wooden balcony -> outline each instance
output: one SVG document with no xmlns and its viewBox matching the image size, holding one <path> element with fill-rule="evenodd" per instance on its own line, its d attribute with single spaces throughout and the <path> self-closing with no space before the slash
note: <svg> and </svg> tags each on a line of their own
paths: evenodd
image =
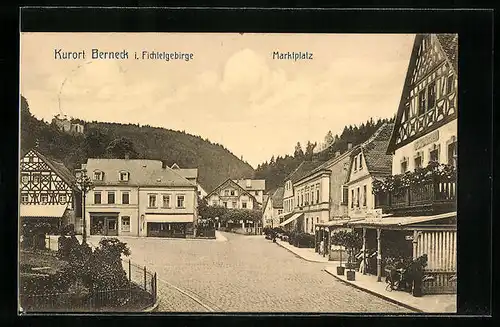
<svg viewBox="0 0 500 327">
<path fill-rule="evenodd" d="M 456 181 L 434 181 L 416 185 L 412 185 L 405 189 L 399 192 L 394 192 L 380 193 L 375 195 L 375 208 L 380 209 L 385 213 L 405 216 L 406 215 L 430 215 L 448 212 L 456 210 Z"/>
</svg>

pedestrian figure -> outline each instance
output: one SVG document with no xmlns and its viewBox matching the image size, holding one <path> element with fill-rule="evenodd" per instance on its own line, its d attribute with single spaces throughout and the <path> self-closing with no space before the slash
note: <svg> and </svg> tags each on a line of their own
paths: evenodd
<svg viewBox="0 0 500 327">
<path fill-rule="evenodd" d="M 325 241 L 321 240 L 320 245 L 320 255 L 323 255 L 324 251 L 324 242 Z"/>
</svg>

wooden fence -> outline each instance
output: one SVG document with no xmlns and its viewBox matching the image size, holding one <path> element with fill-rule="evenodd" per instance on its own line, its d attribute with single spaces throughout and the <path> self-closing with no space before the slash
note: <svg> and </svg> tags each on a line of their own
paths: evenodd
<svg viewBox="0 0 500 327">
<path fill-rule="evenodd" d="M 456 293 L 457 254 L 456 231 L 422 231 L 419 237 L 417 245 L 417 257 L 427 253 L 428 261 L 427 266 L 425 269 L 425 274 L 434 278 L 424 282 L 423 287 L 424 294 Z"/>
</svg>

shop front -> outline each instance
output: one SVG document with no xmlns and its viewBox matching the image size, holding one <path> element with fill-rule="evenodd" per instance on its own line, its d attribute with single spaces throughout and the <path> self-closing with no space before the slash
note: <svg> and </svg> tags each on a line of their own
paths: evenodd
<svg viewBox="0 0 500 327">
<path fill-rule="evenodd" d="M 118 213 L 90 213 L 90 235 L 114 236 L 118 236 Z"/>
<path fill-rule="evenodd" d="M 181 238 L 186 238 L 187 234 L 193 227 L 193 222 L 194 218 L 193 215 L 160 215 L 146 214 L 146 236 L 151 237 Z"/>
</svg>

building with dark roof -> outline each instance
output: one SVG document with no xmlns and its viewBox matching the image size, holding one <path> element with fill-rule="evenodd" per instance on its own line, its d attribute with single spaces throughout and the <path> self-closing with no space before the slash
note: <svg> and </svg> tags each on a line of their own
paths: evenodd
<svg viewBox="0 0 500 327">
<path fill-rule="evenodd" d="M 263 207 L 263 215 L 262 222 L 264 227 L 269 227 L 273 228 L 278 226 L 280 222 L 279 217 L 283 212 L 283 203 L 284 187 L 279 187 L 270 193 Z"/>
<path fill-rule="evenodd" d="M 118 235 L 184 237 L 191 234 L 197 219 L 197 181 L 192 179 L 194 171 L 187 171 L 190 175 L 185 177 L 182 171 L 164 166 L 160 160 L 131 159 L 91 159 L 83 166 L 95 187 L 87 194 L 86 211 L 87 230 L 92 235 Z"/>
<path fill-rule="evenodd" d="M 348 217 L 353 218 L 366 217 L 367 212 L 372 212 L 375 207 L 375 199 L 372 193 L 372 183 L 374 179 L 380 179 L 390 175 L 392 166 L 392 155 L 386 153 L 388 144 L 393 128 L 393 124 L 385 123 L 365 142 L 355 147 L 350 155 L 349 170 L 346 180 L 345 187 L 347 188 L 348 208 Z"/>
</svg>

